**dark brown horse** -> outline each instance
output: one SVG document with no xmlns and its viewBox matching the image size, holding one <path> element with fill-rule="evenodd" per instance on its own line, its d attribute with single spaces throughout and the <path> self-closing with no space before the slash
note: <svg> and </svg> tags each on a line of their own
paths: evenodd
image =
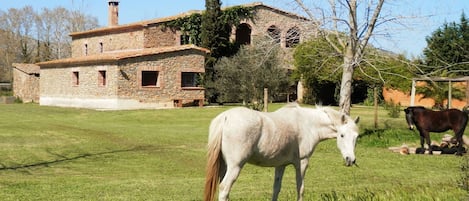
<svg viewBox="0 0 469 201">
<path fill-rule="evenodd" d="M 431 142 L 429 132 L 443 132 L 451 129 L 454 131 L 456 139 L 458 143 L 458 148 L 457 155 L 462 155 L 462 138 L 466 126 L 468 121 L 468 115 L 467 111 L 463 111 L 456 109 L 450 109 L 439 111 L 433 111 L 420 106 L 414 107 L 409 107 L 404 110 L 406 115 L 406 119 L 410 129 L 412 130 L 415 126 L 419 130 L 420 136 L 421 148 L 424 148 L 424 140 L 426 140 L 430 154 L 432 154 Z"/>
</svg>

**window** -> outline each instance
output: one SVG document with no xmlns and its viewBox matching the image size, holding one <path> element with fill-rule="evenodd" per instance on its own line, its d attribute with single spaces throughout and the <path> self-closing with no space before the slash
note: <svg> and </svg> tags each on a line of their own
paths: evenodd
<svg viewBox="0 0 469 201">
<path fill-rule="evenodd" d="M 287 31 L 286 42 L 286 47 L 288 48 L 295 47 L 298 43 L 299 45 L 300 39 L 300 32 L 298 28 L 297 27 L 293 27 Z"/>
<path fill-rule="evenodd" d="M 277 43 L 280 43 L 281 41 L 281 37 L 280 30 L 275 26 L 274 25 L 270 26 L 267 30 L 268 34 L 271 38 L 272 39 Z"/>
<path fill-rule="evenodd" d="M 141 86 L 144 87 L 159 87 L 158 78 L 159 72 L 157 71 L 142 71 L 141 76 Z"/>
<path fill-rule="evenodd" d="M 185 34 L 182 34 L 180 37 L 180 45 L 183 45 L 190 44 L 190 36 Z"/>
<path fill-rule="evenodd" d="M 99 87 L 100 86 L 106 86 L 106 71 L 102 70 L 103 71 L 99 71 L 98 76 Z"/>
<path fill-rule="evenodd" d="M 251 31 L 252 33 L 251 27 L 247 24 L 243 23 L 243 24 L 238 25 L 236 31 L 236 43 L 242 45 L 247 45 L 251 44 Z"/>
<path fill-rule="evenodd" d="M 79 84 L 79 73 L 78 71 L 74 71 L 72 74 L 73 78 L 72 76 L 72 83 L 74 86 L 78 86 Z"/>
<path fill-rule="evenodd" d="M 181 87 L 197 87 L 198 73 L 192 72 L 182 72 L 181 77 Z"/>
<path fill-rule="evenodd" d="M 103 53 L 104 49 L 103 47 L 103 43 L 101 41 L 99 44 L 100 50 L 99 48 L 100 53 Z"/>
<path fill-rule="evenodd" d="M 88 44 L 85 44 L 84 47 L 84 55 L 87 56 L 88 54 Z"/>
</svg>

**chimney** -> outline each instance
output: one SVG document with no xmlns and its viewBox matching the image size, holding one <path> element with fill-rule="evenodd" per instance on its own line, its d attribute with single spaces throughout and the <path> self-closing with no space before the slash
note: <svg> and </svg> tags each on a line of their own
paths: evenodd
<svg viewBox="0 0 469 201">
<path fill-rule="evenodd" d="M 118 9 L 119 1 L 117 0 L 109 0 L 108 3 L 108 26 L 112 27 L 113 26 L 117 26 L 118 24 Z"/>
</svg>

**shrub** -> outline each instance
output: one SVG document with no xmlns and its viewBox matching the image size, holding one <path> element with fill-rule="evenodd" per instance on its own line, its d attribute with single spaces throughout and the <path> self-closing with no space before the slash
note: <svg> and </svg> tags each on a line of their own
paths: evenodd
<svg viewBox="0 0 469 201">
<path fill-rule="evenodd" d="M 394 118 L 399 118 L 401 109 L 401 107 L 400 103 L 394 103 L 394 102 L 391 98 L 390 102 L 386 102 L 385 107 L 385 108 L 388 112 L 388 116 Z"/>
</svg>

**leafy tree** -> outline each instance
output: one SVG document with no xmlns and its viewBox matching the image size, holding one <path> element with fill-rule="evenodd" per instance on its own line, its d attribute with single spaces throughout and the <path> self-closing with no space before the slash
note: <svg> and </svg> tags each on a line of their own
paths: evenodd
<svg viewBox="0 0 469 201">
<path fill-rule="evenodd" d="M 303 84 L 306 89 L 304 100 L 305 103 L 309 103 L 311 104 L 320 102 L 319 98 L 322 88 L 327 85 L 337 85 L 340 78 L 341 69 L 340 68 L 340 64 L 342 60 L 342 56 L 337 53 L 329 43 L 321 38 L 317 38 L 317 39 L 302 43 L 296 47 L 293 55 L 294 59 L 295 70 L 292 75 L 295 80 L 302 80 Z M 335 88 L 331 90 L 335 91 Z"/>
<path fill-rule="evenodd" d="M 368 85 L 375 86 L 382 86 L 386 88 L 395 89 L 403 91 L 409 91 L 409 87 L 411 83 L 411 78 L 415 73 L 415 69 L 414 64 L 407 60 L 404 55 L 399 55 L 373 48 L 374 47 L 369 47 L 366 54 L 363 58 L 363 63 L 360 67 L 358 73 L 354 76 L 354 80 L 364 80 Z"/>
<path fill-rule="evenodd" d="M 449 84 L 446 82 L 426 82 L 426 84 L 422 86 L 416 87 L 416 93 L 419 94 L 424 95 L 420 98 L 422 99 L 426 98 L 430 98 L 434 99 L 435 103 L 434 102 L 433 108 L 439 109 L 443 109 L 448 108 L 448 105 L 444 105 L 444 101 L 448 99 L 449 88 Z M 465 96 L 465 92 L 463 88 L 461 87 L 454 87 L 453 85 L 452 92 L 452 98 L 460 100 L 463 100 Z"/>
<path fill-rule="evenodd" d="M 236 53 L 239 47 L 237 44 L 231 43 L 229 39 L 231 31 L 231 27 L 239 25 L 240 21 L 243 19 L 252 17 L 253 8 L 249 8 L 240 6 L 232 7 L 224 10 L 220 10 L 221 4 L 219 0 L 206 0 L 206 10 L 203 14 L 196 13 L 186 17 L 177 19 L 166 23 L 167 27 L 175 28 L 180 30 L 187 35 L 190 41 L 186 41 L 206 48 L 211 51 L 210 55 L 206 58 L 205 73 L 201 81 L 206 89 L 206 97 L 209 102 L 216 102 L 217 92 L 215 89 L 214 82 L 217 76 L 216 77 L 214 66 L 218 59 L 225 56 L 230 56 Z"/>
<path fill-rule="evenodd" d="M 301 44 L 296 47 L 294 54 L 294 62 L 296 69 L 293 75 L 295 80 L 302 79 L 308 90 L 307 97 L 304 99 L 310 103 L 318 103 L 317 97 L 320 96 L 321 90 L 325 86 L 335 86 L 334 92 L 336 97 L 338 97 L 338 87 L 340 83 L 340 76 L 342 72 L 341 66 L 343 61 L 343 55 L 336 52 L 329 42 L 325 38 L 319 37 Z M 353 77 L 354 82 L 352 86 L 359 85 L 366 85 L 370 88 L 383 86 L 387 88 L 397 89 L 407 91 L 410 84 L 408 77 L 412 77 L 412 70 L 407 63 L 407 61 L 403 55 L 397 55 L 385 52 L 368 46 L 367 52 L 362 59 L 362 63 Z"/>
<path fill-rule="evenodd" d="M 201 46 L 211 50 L 211 55 L 216 58 L 219 58 L 223 51 L 222 50 L 226 45 L 229 41 L 229 36 L 230 30 L 227 24 L 224 23 L 221 19 L 222 13 L 221 8 L 221 4 L 220 0 L 206 0 L 205 3 L 206 9 L 205 13 L 202 17 L 201 28 L 202 28 L 201 35 Z"/>
<path fill-rule="evenodd" d="M 281 62 L 279 54 L 279 45 L 266 40 L 263 45 L 249 46 L 242 46 L 237 54 L 231 57 L 223 57 L 216 63 L 215 67 L 217 70 L 216 88 L 220 95 L 218 98 L 220 102 L 242 102 L 250 104 L 263 101 L 263 92 L 264 88 L 269 88 L 269 95 L 273 98 L 287 91 L 288 81 L 287 70 L 281 67 Z"/>
<path fill-rule="evenodd" d="M 469 23 L 464 13 L 460 17 L 460 23 L 450 22 L 452 23 L 446 23 L 441 27 L 434 31 L 431 36 L 426 38 L 427 46 L 424 50 L 425 64 L 430 67 L 421 69 L 428 75 L 439 76 L 445 72 L 449 72 L 454 75 L 469 75 Z"/>
<path fill-rule="evenodd" d="M 215 72 L 214 65 L 217 59 L 221 57 L 224 47 L 226 47 L 229 42 L 229 27 L 220 20 L 222 13 L 221 8 L 221 4 L 220 0 L 206 0 L 205 3 L 206 9 L 205 13 L 202 17 L 201 28 L 201 46 L 206 48 L 211 51 L 210 55 L 206 61 L 204 78 L 203 82 L 206 89 L 206 95 L 208 98 L 209 102 L 215 102 L 217 95 L 218 95 L 214 85 L 215 77 L 216 77 Z"/>
<path fill-rule="evenodd" d="M 433 32 L 432 35 L 426 38 L 427 46 L 424 50 L 424 58 L 422 62 L 424 65 L 421 66 L 419 74 L 430 77 L 431 76 L 449 77 L 462 76 L 469 76 L 469 23 L 464 13 L 462 13 L 459 23 L 454 22 L 446 23 Z M 428 82 L 423 86 L 417 87 L 416 92 L 423 95 L 423 98 L 433 98 L 435 102 L 434 108 L 441 109 L 448 107 L 444 105 L 444 103 L 448 96 L 448 90 L 449 84 L 446 82 Z M 452 98 L 462 100 L 465 96 L 464 89 L 452 86 Z"/>
</svg>

